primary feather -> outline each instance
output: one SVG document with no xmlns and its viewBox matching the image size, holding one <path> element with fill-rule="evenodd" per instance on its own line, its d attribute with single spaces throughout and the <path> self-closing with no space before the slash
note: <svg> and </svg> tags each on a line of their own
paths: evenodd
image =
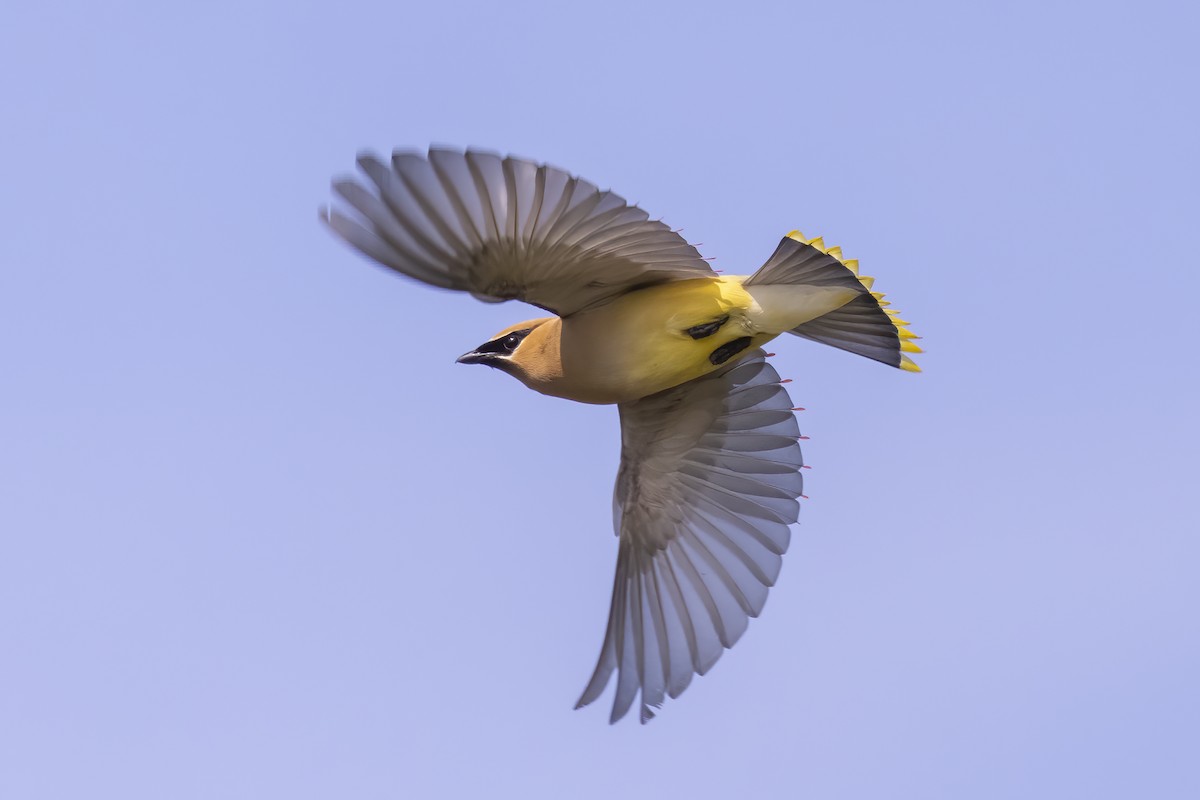
<svg viewBox="0 0 1200 800">
<path fill-rule="evenodd" d="M 344 240 L 376 261 L 406 275 L 438 287 L 466 291 L 484 301 L 523 300 L 565 317 L 639 287 L 715 274 L 694 247 L 660 221 L 650 220 L 647 213 L 616 195 L 554 167 L 477 150 L 431 149 L 428 156 L 398 149 L 388 165 L 369 152 L 359 156 L 358 164 L 368 181 L 343 177 L 332 185 L 344 204 L 322 210 L 322 219 Z"/>
</svg>

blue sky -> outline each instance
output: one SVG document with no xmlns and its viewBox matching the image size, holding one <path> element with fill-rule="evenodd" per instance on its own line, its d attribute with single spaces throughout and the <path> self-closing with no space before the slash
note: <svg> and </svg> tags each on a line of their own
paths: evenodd
<svg viewBox="0 0 1200 800">
<path fill-rule="evenodd" d="M 636 4 L 216 3 L 191 11 L 153 3 L 47 3 L 8 9 L 1 29 L 0 286 L 0 796 L 10 798 L 164 798 L 761 795 L 825 798 L 1194 797 L 1200 794 L 1200 666 L 1194 324 L 1197 192 L 1195 12 L 1184 4 Z M 616 549 L 608 514 L 618 451 L 616 411 L 538 397 L 499 373 L 454 365 L 454 357 L 527 313 L 400 281 L 351 254 L 316 223 L 331 175 L 351 170 L 356 150 L 432 144 L 476 145 L 556 163 L 618 192 L 679 228 L 727 273 L 753 271 L 793 227 L 844 246 L 926 339 L 919 377 L 790 338 L 773 348 L 803 414 L 810 498 L 766 610 L 732 652 L 649 725 L 607 725 L 605 706 L 571 711 L 600 646 Z"/>
</svg>

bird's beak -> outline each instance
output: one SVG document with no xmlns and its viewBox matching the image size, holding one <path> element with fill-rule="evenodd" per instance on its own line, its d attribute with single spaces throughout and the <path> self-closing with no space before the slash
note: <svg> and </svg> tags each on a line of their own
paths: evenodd
<svg viewBox="0 0 1200 800">
<path fill-rule="evenodd" d="M 475 351 L 466 353 L 456 359 L 456 363 L 465 364 L 479 364 L 484 363 L 487 359 L 489 354 L 482 354 Z"/>
</svg>

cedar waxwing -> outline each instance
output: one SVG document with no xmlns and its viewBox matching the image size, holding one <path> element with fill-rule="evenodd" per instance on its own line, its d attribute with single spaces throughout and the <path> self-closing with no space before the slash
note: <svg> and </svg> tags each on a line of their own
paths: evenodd
<svg viewBox="0 0 1200 800">
<path fill-rule="evenodd" d="M 484 364 L 507 373 L 535 391 L 580 402 L 618 405 L 623 445 L 613 501 L 618 556 L 609 616 L 599 661 L 576 707 L 595 701 L 617 672 L 612 722 L 624 716 L 637 696 L 643 724 L 668 697 L 676 697 L 735 643 L 763 606 L 779 572 L 802 495 L 801 454 L 792 402 L 760 346 L 787 332 L 911 371 L 919 371 L 905 353 L 920 352 L 906 326 L 840 249 L 792 231 L 759 270 L 750 276 L 719 276 L 683 237 L 615 194 L 551 166 L 475 150 L 432 149 L 426 154 L 398 149 L 388 164 L 367 153 L 357 159 L 366 179 L 335 179 L 332 189 L 345 203 L 322 211 L 323 221 L 346 243 L 380 264 L 433 286 L 468 292 L 486 303 L 517 299 L 544 309 L 552 315 L 511 325 L 457 360 L 465 364 Z"/>
</svg>

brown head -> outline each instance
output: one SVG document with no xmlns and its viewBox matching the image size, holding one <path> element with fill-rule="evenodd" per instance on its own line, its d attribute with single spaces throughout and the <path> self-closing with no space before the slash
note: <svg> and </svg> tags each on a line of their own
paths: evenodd
<svg viewBox="0 0 1200 800">
<path fill-rule="evenodd" d="M 546 317 L 523 322 L 507 327 L 479 346 L 458 358 L 458 363 L 471 364 L 482 364 L 498 369 L 515 377 L 527 386 L 537 391 L 546 392 L 550 384 L 562 376 L 559 344 L 561 328 L 561 319 L 557 317 Z"/>
</svg>

